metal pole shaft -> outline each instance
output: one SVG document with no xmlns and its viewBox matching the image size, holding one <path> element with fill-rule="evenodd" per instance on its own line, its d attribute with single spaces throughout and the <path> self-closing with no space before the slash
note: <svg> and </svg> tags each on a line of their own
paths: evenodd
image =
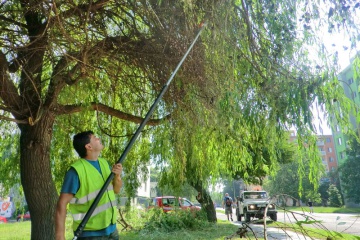
<svg viewBox="0 0 360 240">
<path fill-rule="evenodd" d="M 191 50 L 195 44 L 201 33 L 206 26 L 206 23 L 204 23 L 192 43 L 183 57 L 177 66 L 167 82 L 163 87 L 160 93 L 152 105 L 150 109 L 136 131 L 117 162 L 118 163 L 122 163 L 125 159 L 129 151 L 132 147 L 134 143 L 150 118 L 156 106 L 161 99 L 165 93 L 174 77 L 184 61 Z M 111 173 L 102 187 L 91 206 L 78 227 L 75 232 L 73 240 L 76 240 L 80 235 L 85 227 L 85 226 L 92 214 L 108 186 L 114 177 L 115 173 Z"/>
</svg>

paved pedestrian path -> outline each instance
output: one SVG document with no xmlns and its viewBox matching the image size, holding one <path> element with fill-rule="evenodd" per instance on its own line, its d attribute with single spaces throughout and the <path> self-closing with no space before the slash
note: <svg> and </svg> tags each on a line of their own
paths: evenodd
<svg viewBox="0 0 360 240">
<path fill-rule="evenodd" d="M 316 239 L 304 236 L 300 233 L 298 233 L 290 231 L 285 231 L 279 228 L 266 227 L 266 235 L 268 240 L 316 240 Z M 264 238 L 264 227 L 263 223 L 250 223 L 249 226 L 255 234 L 256 238 Z M 217 219 L 220 220 L 228 221 L 226 215 L 221 213 L 217 212 Z M 235 221 L 236 217 L 233 213 L 233 219 L 235 220 L 230 222 L 240 227 L 243 227 L 242 223 L 238 221 Z M 231 238 L 233 239 L 237 239 L 240 237 L 238 236 Z M 231 234 L 233 233 L 229 233 L 229 237 Z"/>
</svg>

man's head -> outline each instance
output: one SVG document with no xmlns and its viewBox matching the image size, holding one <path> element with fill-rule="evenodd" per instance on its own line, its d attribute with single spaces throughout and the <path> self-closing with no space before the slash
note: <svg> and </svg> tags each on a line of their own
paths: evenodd
<svg viewBox="0 0 360 240">
<path fill-rule="evenodd" d="M 225 197 L 228 197 L 230 195 L 227 193 L 225 193 Z"/>
<path fill-rule="evenodd" d="M 76 134 L 73 138 L 73 146 L 74 148 L 81 158 L 84 158 L 88 155 L 88 151 L 99 151 L 99 152 L 103 149 L 103 145 L 101 144 L 100 139 L 96 137 L 92 131 L 87 131 Z"/>
</svg>

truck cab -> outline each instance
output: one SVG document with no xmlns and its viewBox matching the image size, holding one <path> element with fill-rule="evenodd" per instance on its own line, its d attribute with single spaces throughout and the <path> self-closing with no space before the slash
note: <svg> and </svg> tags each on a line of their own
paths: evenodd
<svg viewBox="0 0 360 240">
<path fill-rule="evenodd" d="M 266 216 L 269 216 L 273 221 L 277 221 L 277 214 L 276 205 L 270 202 L 271 200 L 268 195 L 266 191 L 243 191 L 236 201 L 237 203 L 236 214 L 238 222 L 239 220 L 240 222 L 243 216 L 245 222 L 250 222 L 251 218 L 256 218 L 260 219 L 264 218 L 266 211 Z"/>
</svg>

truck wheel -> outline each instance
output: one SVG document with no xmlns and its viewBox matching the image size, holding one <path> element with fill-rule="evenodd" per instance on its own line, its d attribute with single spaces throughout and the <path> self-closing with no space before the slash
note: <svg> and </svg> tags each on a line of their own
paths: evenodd
<svg viewBox="0 0 360 240">
<path fill-rule="evenodd" d="M 236 208 L 236 213 L 237 221 L 241 221 L 241 216 L 239 212 L 239 210 L 240 209 Z"/>
<path fill-rule="evenodd" d="M 276 221 L 277 221 L 277 215 L 278 214 L 274 213 L 270 215 L 271 220 Z"/>
<path fill-rule="evenodd" d="M 251 218 L 250 214 L 245 211 L 244 214 L 245 223 L 246 222 L 250 222 L 250 218 Z"/>
</svg>

